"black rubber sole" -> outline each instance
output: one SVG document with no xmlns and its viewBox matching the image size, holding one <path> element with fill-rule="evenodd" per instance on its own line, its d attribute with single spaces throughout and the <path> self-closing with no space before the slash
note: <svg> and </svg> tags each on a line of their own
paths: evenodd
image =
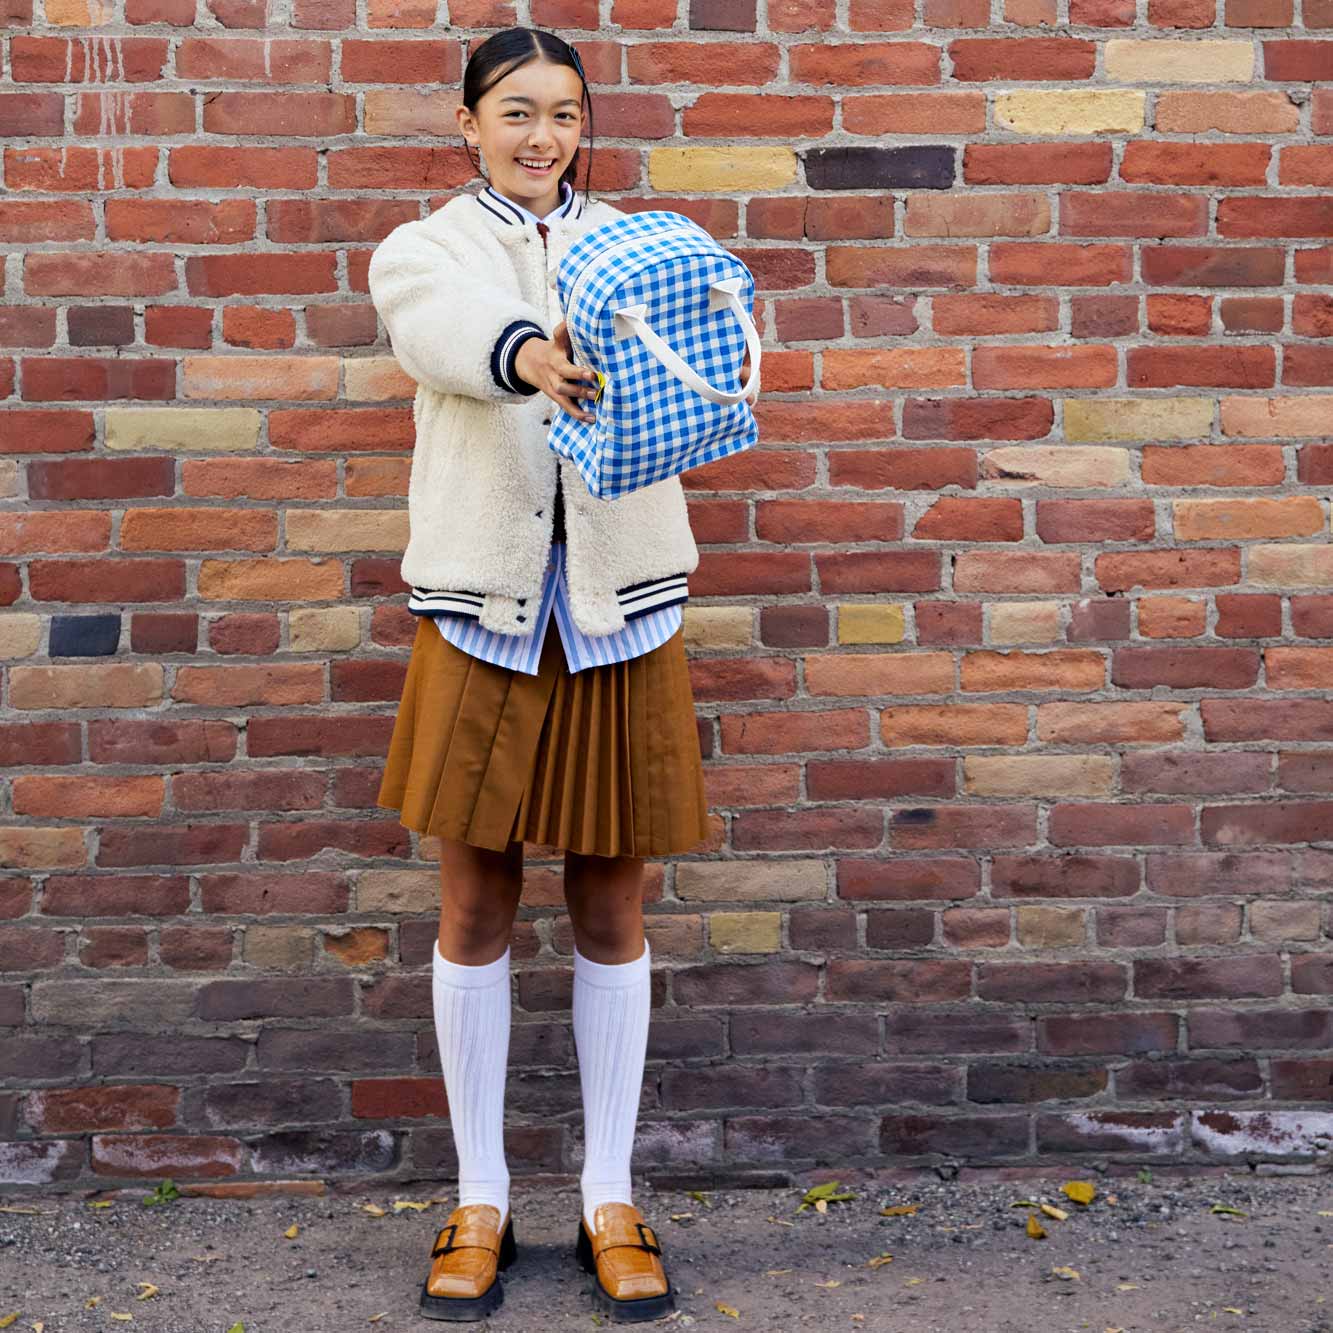
<svg viewBox="0 0 1333 1333">
<path fill-rule="evenodd" d="M 497 1271 L 497 1277 L 486 1291 L 474 1298 L 444 1297 L 431 1295 L 427 1288 L 429 1277 L 423 1282 L 419 1303 L 419 1311 L 424 1317 L 436 1320 L 458 1322 L 471 1322 L 483 1319 L 502 1306 L 504 1294 Z M 501 1239 L 497 1268 L 501 1272 L 511 1266 L 517 1256 L 511 1215 Z"/>
<path fill-rule="evenodd" d="M 630 1300 L 616 1299 L 603 1287 L 598 1276 L 590 1238 L 584 1221 L 580 1219 L 576 1251 L 576 1257 L 584 1271 L 594 1275 L 594 1281 L 592 1293 L 594 1304 L 609 1316 L 613 1322 L 622 1323 L 644 1322 L 660 1318 L 675 1310 L 674 1292 L 668 1275 L 666 1292 L 661 1295 Z"/>
</svg>

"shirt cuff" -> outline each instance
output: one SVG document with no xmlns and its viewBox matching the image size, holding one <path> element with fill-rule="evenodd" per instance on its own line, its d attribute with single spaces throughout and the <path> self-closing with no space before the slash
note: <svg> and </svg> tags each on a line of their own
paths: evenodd
<svg viewBox="0 0 1333 1333">
<path fill-rule="evenodd" d="M 528 395 L 538 392 L 537 387 L 528 383 L 519 376 L 516 369 L 516 359 L 519 348 L 532 336 L 546 338 L 542 328 L 531 321 L 519 319 L 513 322 L 504 329 L 493 347 L 491 357 L 491 372 L 496 383 L 505 391 Z"/>
</svg>

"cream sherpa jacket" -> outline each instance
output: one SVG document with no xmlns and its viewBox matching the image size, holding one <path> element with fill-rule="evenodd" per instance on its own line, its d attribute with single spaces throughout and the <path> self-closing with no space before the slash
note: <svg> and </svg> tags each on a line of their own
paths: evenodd
<svg viewBox="0 0 1333 1333">
<path fill-rule="evenodd" d="M 469 193 L 454 197 L 427 218 L 400 224 L 376 247 L 369 262 L 368 287 L 402 369 L 418 383 L 414 401 L 416 439 L 409 480 L 409 539 L 400 575 L 413 591 L 408 606 L 420 614 L 454 611 L 476 616 L 486 629 L 505 634 L 530 634 L 533 623 L 524 609 L 537 605 L 549 554 L 558 468 L 563 491 L 568 585 L 572 617 L 583 634 L 601 636 L 623 629 L 628 615 L 684 596 L 684 577 L 698 566 L 698 555 L 679 478 L 672 477 L 611 501 L 591 497 L 576 468 L 547 447 L 548 424 L 559 407 L 543 393 L 509 391 L 494 372 L 500 337 L 530 322 L 549 338 L 562 318 L 554 276 L 561 258 L 581 233 L 622 215 L 602 200 L 549 220 L 545 244 L 535 222 L 503 217 Z"/>
</svg>

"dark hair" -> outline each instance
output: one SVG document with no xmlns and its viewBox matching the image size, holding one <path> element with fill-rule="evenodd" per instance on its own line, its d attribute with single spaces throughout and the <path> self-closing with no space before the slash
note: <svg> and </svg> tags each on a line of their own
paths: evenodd
<svg viewBox="0 0 1333 1333">
<path fill-rule="evenodd" d="M 588 108 L 589 142 L 589 168 L 585 180 L 585 203 L 591 171 L 592 131 L 592 107 L 581 59 L 573 46 L 555 34 L 526 27 L 510 27 L 495 33 L 480 45 L 468 59 L 463 77 L 462 104 L 474 113 L 481 97 L 502 78 L 535 58 L 541 58 L 551 63 L 572 68 L 579 74 Z M 575 190 L 581 151 L 577 148 L 560 179 L 561 185 L 567 181 Z M 472 146 L 465 143 L 471 160 Z M 478 160 L 474 165 L 481 172 Z"/>
</svg>

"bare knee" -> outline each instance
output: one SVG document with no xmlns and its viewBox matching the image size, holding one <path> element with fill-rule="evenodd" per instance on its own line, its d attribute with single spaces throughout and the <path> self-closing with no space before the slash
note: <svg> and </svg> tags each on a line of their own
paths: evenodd
<svg viewBox="0 0 1333 1333">
<path fill-rule="evenodd" d="M 644 935 L 642 907 L 644 858 L 583 856 L 568 852 L 565 864 L 565 893 L 578 951 L 593 961 L 611 965 L 631 961 L 642 956 Z"/>
<path fill-rule="evenodd" d="M 483 965 L 501 956 L 509 940 L 521 891 L 522 871 L 522 843 L 512 844 L 505 852 L 496 852 L 453 840 L 442 840 L 440 862 L 441 888 L 441 911 L 438 937 L 441 954 L 450 961 L 468 965 Z"/>
</svg>

